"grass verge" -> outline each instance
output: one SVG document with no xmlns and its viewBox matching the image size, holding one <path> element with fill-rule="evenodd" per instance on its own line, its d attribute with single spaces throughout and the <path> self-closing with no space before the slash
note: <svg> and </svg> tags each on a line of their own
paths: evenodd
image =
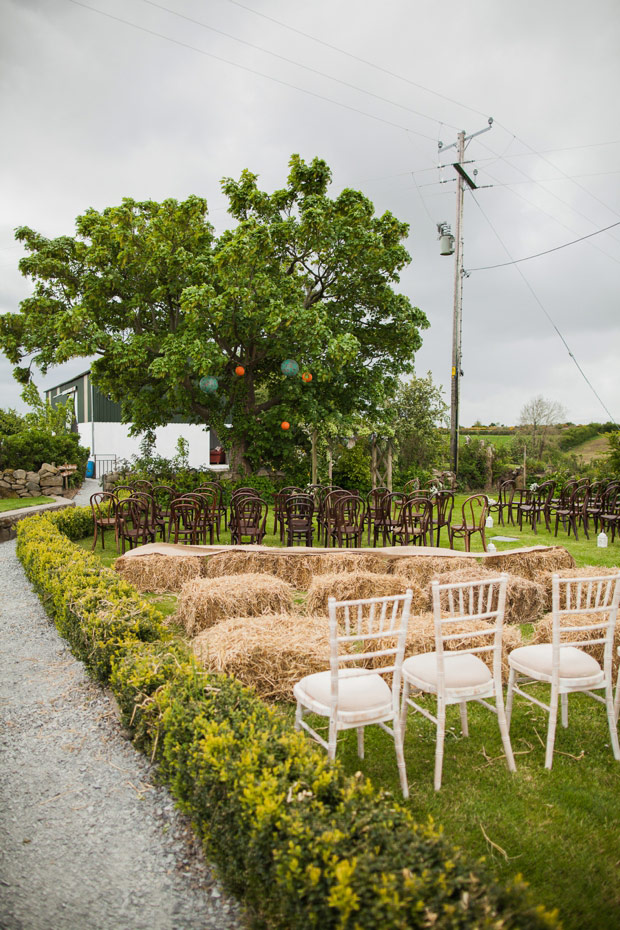
<svg viewBox="0 0 620 930">
<path fill-rule="evenodd" d="M 34 507 L 49 503 L 54 503 L 54 498 L 46 496 L 37 496 L 39 497 L 25 498 L 16 497 L 0 499 L 0 513 L 8 512 L 13 510 Z"/>
</svg>

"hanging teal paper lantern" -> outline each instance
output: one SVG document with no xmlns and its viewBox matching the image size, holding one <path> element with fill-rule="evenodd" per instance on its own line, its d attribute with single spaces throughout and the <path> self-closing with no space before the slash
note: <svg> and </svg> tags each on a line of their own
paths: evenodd
<svg viewBox="0 0 620 930">
<path fill-rule="evenodd" d="M 296 376 L 299 372 L 299 366 L 297 362 L 291 359 L 287 359 L 281 363 L 281 370 L 283 374 L 287 376 L 292 377 Z"/>
<path fill-rule="evenodd" d="M 209 394 L 212 394 L 216 392 L 218 388 L 218 382 L 217 378 L 210 376 L 201 378 L 199 385 L 202 391 Z"/>
</svg>

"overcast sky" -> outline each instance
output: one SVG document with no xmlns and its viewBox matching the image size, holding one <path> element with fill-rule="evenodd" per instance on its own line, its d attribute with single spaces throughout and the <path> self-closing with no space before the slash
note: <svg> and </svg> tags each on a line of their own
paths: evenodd
<svg viewBox="0 0 620 930">
<path fill-rule="evenodd" d="M 75 218 L 91 206 L 100 210 L 128 196 L 141 200 L 205 195 L 216 232 L 227 226 L 226 204 L 218 182 L 249 167 L 268 191 L 284 185 L 291 153 L 325 158 L 333 172 L 333 195 L 345 186 L 363 190 L 380 213 L 387 209 L 410 224 L 408 247 L 412 260 L 399 286 L 430 320 L 415 366 L 448 392 L 451 362 L 454 260 L 440 255 L 436 223 L 455 221 L 455 170 L 436 166 L 454 160 L 454 148 L 438 159 L 438 140 L 450 146 L 461 129 L 472 135 L 494 119 L 493 128 L 470 142 L 466 155 L 482 189 L 465 197 L 465 268 L 472 271 L 464 282 L 461 423 L 517 422 L 522 405 L 538 394 L 563 404 L 572 422 L 605 421 L 609 417 L 571 358 L 552 322 L 616 422 L 620 417 L 620 225 L 591 237 L 592 233 L 620 222 L 620 3 L 616 0 L 467 0 L 383 0 L 160 0 L 0 0 L 0 185 L 0 313 L 15 311 L 31 287 L 16 268 L 22 249 L 14 243 L 14 228 L 26 224 L 48 236 L 73 235 Z M 0 406 L 24 409 L 7 360 L 0 354 Z M 88 367 L 78 359 L 35 379 L 40 387 L 50 387 Z M 489 270 L 472 270 L 531 256 L 588 236 L 585 240 L 531 260 Z"/>
</svg>

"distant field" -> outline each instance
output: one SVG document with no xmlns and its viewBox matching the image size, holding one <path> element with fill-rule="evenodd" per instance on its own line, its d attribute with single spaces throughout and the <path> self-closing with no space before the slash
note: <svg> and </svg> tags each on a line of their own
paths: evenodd
<svg viewBox="0 0 620 930">
<path fill-rule="evenodd" d="M 590 463 L 594 458 L 599 458 L 606 454 L 609 450 L 608 434 L 603 434 L 593 438 L 582 444 L 571 449 L 570 452 L 576 455 L 585 463 Z"/>
<path fill-rule="evenodd" d="M 485 443 L 493 445 L 498 448 L 503 448 L 514 440 L 515 433 L 507 435 L 472 434 L 463 435 L 462 432 L 459 437 L 460 444 L 464 443 L 466 439 L 482 439 Z"/>
</svg>

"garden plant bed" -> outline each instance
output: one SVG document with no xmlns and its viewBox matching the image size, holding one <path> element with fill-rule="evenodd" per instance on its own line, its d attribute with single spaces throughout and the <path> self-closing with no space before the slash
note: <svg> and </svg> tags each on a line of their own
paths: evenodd
<svg viewBox="0 0 620 930">
<path fill-rule="evenodd" d="M 516 701 L 511 731 L 518 771 L 513 777 L 507 772 L 495 718 L 482 708 L 471 707 L 469 740 L 461 739 L 457 712 L 449 719 L 442 792 L 433 792 L 434 728 L 415 714 L 408 719 L 405 749 L 411 797 L 405 805 L 422 824 L 430 816 L 444 828 L 445 835 L 476 857 L 483 856 L 504 882 L 521 872 L 538 900 L 550 908 L 559 907 L 564 927 L 573 930 L 587 926 L 616 928 L 620 881 L 616 864 L 620 858 L 620 843 L 614 825 L 620 815 L 620 803 L 617 790 L 618 767 L 608 746 L 604 710 L 585 696 L 570 698 L 569 729 L 559 728 L 552 772 L 544 770 L 545 713 Z M 346 734 L 339 745 L 338 760 L 350 776 L 359 771 L 400 796 L 393 749 L 387 735 L 368 729 L 365 760 L 358 759 L 354 735 Z M 253 648 L 265 649 L 258 624 L 276 626 L 276 618 L 252 618 L 257 630 L 245 629 L 246 646 L 225 636 L 244 629 L 243 619 L 224 621 L 200 635 L 220 637 L 212 652 L 238 666 L 239 672 L 252 665 Z M 519 535 L 530 551 L 539 545 L 563 543 L 579 565 L 617 566 L 620 546 L 597 549 L 595 540 L 556 538 L 542 530 L 536 535 L 528 530 Z M 435 559 L 459 565 L 477 559 L 481 553 L 448 553 L 444 548 L 430 558 L 427 550 L 415 549 L 414 560 L 427 566 Z M 169 614 L 174 608 L 175 595 L 146 596 L 150 603 Z M 506 635 L 538 635 L 531 623 L 521 627 L 506 627 Z M 292 724 L 293 704 L 278 703 L 277 713 Z M 231 547 L 224 544 L 206 551 L 223 553 L 217 560 L 233 555 Z M 116 559 L 115 551 L 96 549 L 108 565 Z M 204 547 L 180 547 L 196 554 L 199 562 L 205 560 Z M 294 617 L 303 614 L 304 597 L 296 595 Z M 92 535 L 77 540 L 79 547 L 90 552 Z M 304 644 L 310 649 L 315 639 L 306 633 Z M 315 647 L 320 650 L 320 617 Z M 246 545 L 242 550 L 257 552 L 258 547 Z M 546 699 L 545 688 L 539 689 L 539 699 Z M 273 553 L 280 541 L 272 536 Z M 559 871 L 555 865 L 561 855 L 563 866 Z M 268 675 L 268 651 L 263 663 Z M 297 642 L 304 636 L 296 626 Z M 277 682 L 272 698 L 279 699 Z M 408 556 L 394 562 L 404 566 Z M 129 558 L 139 561 L 136 549 Z M 513 552 L 506 543 L 501 551 Z"/>
</svg>

